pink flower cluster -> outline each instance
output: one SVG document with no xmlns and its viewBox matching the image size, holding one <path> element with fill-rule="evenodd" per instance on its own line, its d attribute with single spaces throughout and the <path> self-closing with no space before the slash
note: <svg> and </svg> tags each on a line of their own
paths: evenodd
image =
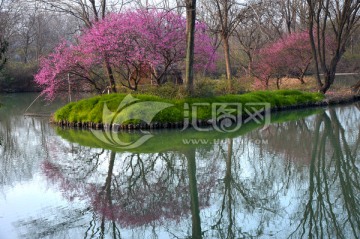
<svg viewBox="0 0 360 239">
<path fill-rule="evenodd" d="M 186 52 L 186 20 L 180 15 L 173 12 L 157 10 L 136 10 L 122 13 L 115 13 L 108 15 L 105 19 L 94 24 L 92 28 L 87 30 L 75 40 L 76 44 L 65 42 L 60 43 L 53 53 L 41 61 L 39 71 L 35 76 L 36 82 L 43 87 L 45 92 L 49 98 L 53 98 L 56 92 L 63 89 L 68 84 L 66 76 L 69 72 L 72 76 L 72 80 L 81 81 L 85 80 L 96 84 L 107 80 L 102 68 L 106 60 L 113 69 L 118 81 L 122 84 L 136 77 L 152 77 L 156 78 L 175 68 L 181 71 Z M 207 30 L 205 24 L 198 22 L 196 26 L 195 47 L 195 70 L 202 71 L 214 71 L 215 51 Z"/>
<path fill-rule="evenodd" d="M 290 34 L 272 43 L 267 45 L 258 51 L 254 65 L 254 74 L 266 87 L 268 84 L 268 80 L 272 77 L 276 78 L 290 74 L 295 74 L 295 75 L 304 73 L 308 67 L 312 59 L 312 54 L 310 42 L 308 32 L 298 32 Z"/>
</svg>

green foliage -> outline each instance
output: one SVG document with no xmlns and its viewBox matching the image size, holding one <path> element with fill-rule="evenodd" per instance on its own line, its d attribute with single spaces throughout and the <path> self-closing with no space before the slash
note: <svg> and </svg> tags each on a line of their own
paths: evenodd
<svg viewBox="0 0 360 239">
<path fill-rule="evenodd" d="M 218 92 L 216 90 L 218 83 L 218 81 L 216 80 L 204 78 L 203 78 L 195 81 L 194 94 L 195 97 L 212 97 L 216 95 L 217 95 Z M 223 93 L 225 92 L 227 91 L 223 91 Z"/>
<path fill-rule="evenodd" d="M 160 102 L 174 105 L 163 110 L 156 115 L 152 122 L 158 122 L 167 123 L 183 121 L 184 115 L 184 104 L 186 103 L 190 106 L 196 103 L 207 103 L 199 108 L 198 106 L 197 118 L 201 120 L 211 119 L 211 103 L 241 103 L 245 105 L 247 103 L 270 103 L 272 107 L 278 107 L 315 102 L 322 100 L 324 96 L 318 93 L 310 93 L 293 90 L 281 90 L 277 91 L 260 91 L 238 95 L 227 95 L 212 97 L 200 97 L 177 99 L 171 99 L 152 95 L 138 94 L 133 96 L 140 100 L 135 103 L 130 105 L 133 111 L 129 111 L 129 107 L 124 107 L 117 109 L 127 95 L 125 94 L 116 94 L 104 95 L 82 100 L 75 103 L 71 103 L 58 110 L 54 115 L 54 120 L 58 122 L 60 121 L 77 122 L 86 122 L 101 123 L 105 119 L 102 119 L 104 106 L 106 104 L 109 110 L 125 118 L 130 120 L 123 124 L 131 123 L 139 123 L 139 120 L 132 120 L 135 111 L 137 115 L 141 114 L 145 117 L 148 112 L 153 112 L 157 109 L 147 107 L 154 107 L 151 102 Z M 137 102 L 147 102 L 147 104 L 140 104 Z"/>
</svg>

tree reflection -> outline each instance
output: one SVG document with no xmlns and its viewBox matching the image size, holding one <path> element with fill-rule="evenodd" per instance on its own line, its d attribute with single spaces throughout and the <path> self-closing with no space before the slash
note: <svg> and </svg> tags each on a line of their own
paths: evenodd
<svg viewBox="0 0 360 239">
<path fill-rule="evenodd" d="M 214 224 L 212 224 L 208 233 L 208 237 L 221 238 L 249 238 L 266 236 L 264 229 L 281 211 L 278 200 L 279 194 L 282 192 L 270 184 L 276 184 L 275 177 L 269 179 L 269 175 L 278 168 L 271 168 L 264 164 L 262 165 L 257 162 L 254 166 L 254 172 L 249 171 L 249 165 L 245 165 L 245 161 L 241 160 L 241 156 L 248 155 L 251 162 L 254 159 L 249 153 L 248 149 L 252 147 L 249 142 L 244 138 L 229 139 L 222 145 L 222 149 L 225 168 L 223 172 L 225 176 L 221 179 L 220 190 L 218 193 L 221 200 L 217 210 L 214 214 Z"/>
<path fill-rule="evenodd" d="M 192 238 L 195 239 L 202 239 L 201 222 L 200 218 L 199 199 L 196 175 L 196 154 L 195 149 L 190 149 L 185 152 L 185 154 L 188 163 L 187 168 L 188 166 L 189 188 L 190 200 L 192 219 Z"/>
<path fill-rule="evenodd" d="M 139 230 L 148 233 L 149 228 L 153 227 L 152 233 L 156 238 L 160 230 L 169 230 L 186 218 L 192 216 L 192 232 L 181 232 L 194 238 L 202 238 L 200 215 L 200 208 L 208 207 L 211 192 L 216 180 L 216 163 L 205 161 L 200 166 L 201 182 L 197 182 L 196 150 L 192 149 L 182 152 L 169 152 L 149 154 L 133 153 L 117 153 L 113 151 L 102 150 L 104 154 L 96 150 L 89 150 L 85 147 L 79 146 L 64 147 L 57 143 L 50 147 L 53 153 L 59 151 L 58 147 L 62 147 L 61 151 L 67 151 L 72 152 L 74 158 L 60 159 L 54 154 L 53 158 L 43 162 L 44 173 L 53 185 L 58 185 L 66 198 L 71 201 L 84 200 L 88 201 L 89 205 L 88 209 L 82 209 L 83 215 L 79 218 L 91 218 L 85 233 L 85 238 L 110 236 L 114 238 L 120 238 L 120 231 L 136 229 L 139 234 Z M 60 227 L 52 235 L 55 239 L 64 228 Z M 42 227 L 40 231 L 47 231 L 47 227 Z M 48 225 L 57 224 L 55 222 Z"/>
<path fill-rule="evenodd" d="M 212 228 L 217 230 L 220 232 L 223 230 L 223 223 L 224 213 L 228 213 L 228 222 L 227 231 L 225 231 L 225 235 L 221 234 L 223 233 L 219 233 L 221 235 L 220 238 L 234 238 L 233 221 L 234 223 L 233 211 L 232 207 L 234 203 L 231 190 L 231 184 L 233 183 L 232 170 L 233 147 L 233 139 L 228 139 L 228 148 L 226 158 L 226 167 L 225 176 L 223 180 L 224 182 L 224 191 L 223 196 L 220 213 L 218 214 L 220 215 L 218 220 L 215 225 L 212 226 Z"/>
<path fill-rule="evenodd" d="M 28 118 L 23 116 L 24 109 L 35 99 L 37 94 L 28 93 L 26 94 L 14 94 L 0 95 L 2 105 L 0 109 L 0 190 L 5 186 L 11 186 L 15 184 L 19 181 L 28 180 L 32 178 L 34 173 L 38 167 L 39 159 L 45 158 L 48 152 L 46 146 L 50 135 L 51 129 L 47 119 L 37 118 Z M 31 110 L 38 112 L 52 112 L 61 102 L 54 103 L 53 105 L 47 105 L 40 100 L 32 106 Z"/>
<path fill-rule="evenodd" d="M 113 182 L 112 182 L 115 159 L 116 153 L 112 150 L 110 154 L 109 165 L 107 175 L 105 180 L 105 184 L 102 189 L 97 195 L 99 200 L 94 204 L 100 207 L 101 212 L 105 212 L 101 214 L 100 238 L 104 238 L 105 234 L 105 224 L 106 222 L 105 217 L 108 216 L 109 222 L 111 226 L 110 228 L 111 234 L 113 239 L 120 238 L 120 231 L 116 223 L 114 213 L 115 208 L 113 207 L 112 190 L 111 190 Z M 90 231 L 91 227 L 85 232 L 85 239 L 87 236 Z M 90 223 L 91 226 L 94 223 Z M 95 235 L 91 235 L 91 237 L 93 236 Z"/>
<path fill-rule="evenodd" d="M 42 168 L 44 173 L 51 183 L 59 186 L 63 196 L 70 201 L 75 202 L 79 199 L 84 200 L 89 200 L 89 195 L 97 194 L 93 197 L 99 200 L 90 202 L 91 205 L 96 205 L 96 209 L 90 206 L 76 210 L 75 213 L 68 212 L 71 216 L 70 218 L 75 218 L 85 224 L 85 220 L 89 220 L 88 226 L 84 233 L 84 238 L 94 238 L 92 237 L 105 238 L 109 234 L 113 238 L 120 238 L 120 231 L 114 217 L 113 218 L 112 195 L 113 174 L 116 152 L 106 152 L 103 150 L 93 150 L 80 146 L 69 145 L 70 147 L 57 143 L 51 146 L 52 152 L 57 152 L 60 146 L 62 151 L 68 151 L 77 156 L 69 160 L 59 159 L 55 154 L 52 159 L 54 162 L 47 160 L 43 162 Z M 46 234 L 51 234 L 52 238 L 61 238 L 62 233 L 69 230 L 69 223 L 67 218 L 62 218 L 60 214 L 57 220 L 64 219 L 60 225 L 55 222 L 48 221 L 48 226 L 43 226 L 40 228 L 33 225 L 34 229 Z M 103 172 L 104 176 L 104 184 L 101 184 L 101 179 L 96 183 L 89 183 L 89 181 L 94 180 L 94 175 L 98 174 L 98 168 L 102 161 L 108 161 L 108 166 L 107 171 Z M 104 214 L 97 214 L 96 210 L 100 211 L 104 210 Z M 54 224 L 58 225 L 54 231 Z M 66 163 L 72 161 L 72 165 Z M 58 163 L 62 161 L 63 165 Z"/>
<path fill-rule="evenodd" d="M 356 141 L 349 143 L 351 139 L 340 122 L 337 114 L 334 109 L 329 109 L 329 113 L 324 113 L 317 116 L 315 121 L 314 138 L 309 173 L 308 192 L 304 195 L 307 199 L 303 211 L 299 212 L 300 222 L 292 237 L 297 238 L 358 238 L 360 234 L 360 179 L 358 149 L 359 143 L 359 131 L 354 135 L 358 135 Z M 350 114 L 349 119 L 353 123 L 357 124 L 360 123 L 352 119 Z"/>
<path fill-rule="evenodd" d="M 25 225 L 38 235 L 49 235 L 53 238 L 60 238 L 69 230 L 76 227 L 84 238 L 136 238 L 147 237 L 160 238 L 165 235 L 170 238 L 323 238 L 358 238 L 360 223 L 359 164 L 359 113 L 356 107 L 350 109 L 331 109 L 320 113 L 314 117 L 273 124 L 266 128 L 233 138 L 216 140 L 214 144 L 171 148 L 158 153 L 126 152 L 116 152 L 110 149 L 97 149 L 71 144 L 48 141 L 49 158 L 42 165 L 43 172 L 52 186 L 58 187 L 66 199 L 74 203 L 77 209 L 72 211 L 60 210 L 56 216 L 57 220 L 51 221 L 44 215 L 35 220 L 21 221 L 20 225 Z"/>
<path fill-rule="evenodd" d="M 346 119 L 339 120 L 337 113 L 334 109 L 329 109 L 328 113 L 322 113 L 315 117 L 271 125 L 266 132 L 260 131 L 253 131 L 243 137 L 235 139 L 229 139 L 222 147 L 225 168 L 221 194 L 222 200 L 216 215 L 217 220 L 211 227 L 216 238 L 257 237 L 288 237 L 286 232 L 292 229 L 293 222 L 301 222 L 290 237 L 296 238 L 300 237 L 319 238 L 327 237 L 348 238 L 357 238 L 359 234 L 359 172 L 358 168 L 359 160 L 358 156 L 359 140 L 359 114 L 350 110 L 337 109 Z M 289 209 L 295 206 L 304 211 L 295 214 Z M 304 194 L 300 193 L 307 184 L 309 191 Z M 306 181 L 308 177 L 311 179 L 309 185 Z M 344 128 L 340 122 L 347 124 Z M 248 160 L 244 160 L 244 156 L 248 156 Z M 303 202 L 307 197 L 308 203 Z M 352 127 L 357 130 L 351 132 Z"/>
</svg>

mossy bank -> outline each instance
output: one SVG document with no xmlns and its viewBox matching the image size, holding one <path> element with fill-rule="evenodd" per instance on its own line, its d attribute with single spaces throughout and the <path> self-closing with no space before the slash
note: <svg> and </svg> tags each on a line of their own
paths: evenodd
<svg viewBox="0 0 360 239">
<path fill-rule="evenodd" d="M 249 111 L 265 106 L 258 103 L 266 103 L 270 105 L 272 110 L 276 110 L 288 108 L 300 108 L 304 106 L 318 105 L 324 98 L 323 94 L 304 92 L 293 90 L 279 90 L 277 91 L 258 91 L 244 94 L 234 95 L 227 95 L 208 98 L 195 98 L 173 99 L 163 98 L 150 95 L 136 94 L 132 95 L 118 94 L 103 95 L 81 100 L 77 102 L 70 103 L 56 111 L 52 118 L 53 123 L 64 126 L 90 128 L 136 129 L 149 128 L 176 128 L 183 127 L 184 122 L 194 122 L 192 118 L 196 117 L 196 124 L 201 125 L 206 125 L 210 120 L 214 118 L 214 104 L 220 107 L 223 105 L 227 112 L 238 115 L 240 109 L 240 113 L 244 118 Z"/>
</svg>

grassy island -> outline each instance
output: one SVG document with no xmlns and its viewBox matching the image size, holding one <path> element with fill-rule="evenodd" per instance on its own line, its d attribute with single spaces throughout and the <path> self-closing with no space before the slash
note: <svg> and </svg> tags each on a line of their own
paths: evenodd
<svg viewBox="0 0 360 239">
<path fill-rule="evenodd" d="M 272 109 L 279 109 L 296 106 L 299 107 L 315 104 L 323 100 L 324 96 L 319 93 L 315 93 L 303 92 L 295 90 L 278 90 L 276 91 L 258 91 L 249 93 L 234 95 L 226 95 L 207 98 L 194 98 L 172 99 L 150 95 L 138 94 L 131 95 L 131 102 L 127 102 L 129 99 L 129 95 L 123 94 L 113 94 L 96 96 L 88 99 L 84 99 L 77 102 L 70 103 L 56 111 L 52 119 L 54 123 L 65 125 L 78 126 L 77 123 L 83 126 L 94 127 L 88 124 L 106 124 L 107 122 L 114 123 L 110 118 L 118 117 L 130 120 L 122 121 L 122 125 L 137 124 L 141 123 L 139 117 L 133 116 L 134 112 L 146 118 L 148 113 L 153 113 L 151 102 L 162 103 L 168 105 L 153 117 L 151 121 L 163 124 L 180 122 L 184 122 L 184 113 L 187 109 L 183 106 L 201 105 L 197 109 L 196 116 L 198 120 L 206 121 L 212 118 L 212 104 L 216 103 L 221 104 L 226 104 L 239 103 L 244 106 L 242 109 L 244 115 L 248 104 L 259 103 L 269 103 Z M 104 108 L 105 104 L 111 114 L 104 117 Z M 144 102 L 140 105 L 138 102 Z M 189 116 L 191 119 L 191 112 Z"/>
</svg>

